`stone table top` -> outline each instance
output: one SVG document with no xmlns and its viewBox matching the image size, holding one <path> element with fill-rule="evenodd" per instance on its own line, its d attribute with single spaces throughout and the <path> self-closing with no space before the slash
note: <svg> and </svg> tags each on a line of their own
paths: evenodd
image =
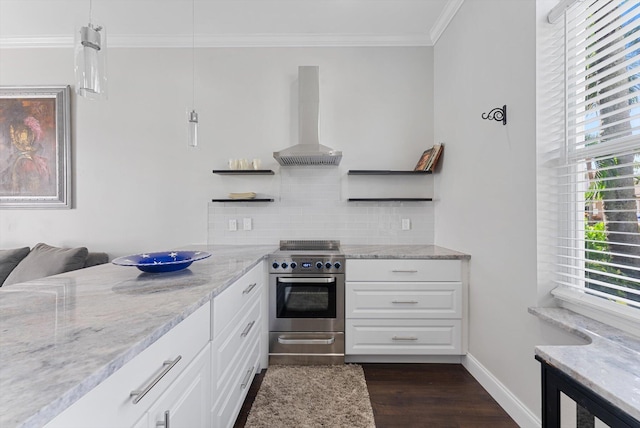
<svg viewBox="0 0 640 428">
<path fill-rule="evenodd" d="M 583 345 L 559 346 L 552 345 L 535 347 L 535 354 L 547 363 L 565 373 L 572 379 L 588 388 L 634 418 L 640 420 L 640 338 L 563 308 L 529 308 L 529 312 L 550 323 L 582 338 L 590 343 Z"/>
</svg>

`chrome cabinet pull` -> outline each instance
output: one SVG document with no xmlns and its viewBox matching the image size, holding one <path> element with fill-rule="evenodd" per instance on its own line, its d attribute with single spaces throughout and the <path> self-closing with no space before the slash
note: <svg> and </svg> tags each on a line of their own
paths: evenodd
<svg viewBox="0 0 640 428">
<path fill-rule="evenodd" d="M 282 278 L 278 277 L 276 281 L 283 283 L 332 283 L 336 282 L 336 277 L 330 278 L 307 278 L 303 277 L 289 278 L 290 277 Z"/>
<path fill-rule="evenodd" d="M 405 337 L 396 336 L 392 337 L 392 340 L 397 341 L 416 341 L 419 339 L 416 337 Z"/>
<path fill-rule="evenodd" d="M 246 337 L 254 325 L 255 324 L 255 320 L 253 321 L 251 321 L 245 328 L 241 335 L 242 338 Z"/>
<path fill-rule="evenodd" d="M 170 428 L 170 413 L 168 409 L 164 414 L 164 419 L 165 420 L 156 422 L 156 426 L 159 427 Z"/>
<path fill-rule="evenodd" d="M 416 273 L 419 271 L 417 270 L 395 270 L 395 269 L 391 271 L 394 273 Z"/>
<path fill-rule="evenodd" d="M 244 290 L 243 290 L 242 294 L 248 294 L 256 287 L 257 283 L 252 283 Z"/>
<path fill-rule="evenodd" d="M 163 369 L 144 389 L 140 390 L 134 390 L 130 392 L 130 397 L 136 397 L 132 400 L 133 404 L 137 404 L 162 378 L 181 360 L 182 356 L 178 355 L 174 361 L 168 360 L 163 363 Z"/>
<path fill-rule="evenodd" d="M 420 302 L 413 300 L 402 301 L 398 300 L 393 300 L 392 303 L 397 304 L 417 304 Z"/>
<path fill-rule="evenodd" d="M 245 389 L 253 372 L 255 368 L 255 366 L 253 366 L 247 373 L 241 384 L 241 388 L 244 389 Z"/>
</svg>

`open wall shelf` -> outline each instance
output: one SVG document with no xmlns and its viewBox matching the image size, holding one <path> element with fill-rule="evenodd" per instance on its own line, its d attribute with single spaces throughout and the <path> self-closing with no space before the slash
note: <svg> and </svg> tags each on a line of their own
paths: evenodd
<svg viewBox="0 0 640 428">
<path fill-rule="evenodd" d="M 223 199 L 212 199 L 212 202 L 237 203 L 243 203 L 270 202 L 274 202 L 274 199 L 268 198 L 243 199 L 237 199 L 225 198 Z"/>
<path fill-rule="evenodd" d="M 428 175 L 433 173 L 431 171 L 395 170 L 349 170 L 347 175 Z"/>
<path fill-rule="evenodd" d="M 427 202 L 432 201 L 432 198 L 349 198 L 347 202 Z"/>
<path fill-rule="evenodd" d="M 273 175 L 275 174 L 273 170 L 213 170 L 213 174 L 226 175 Z"/>
</svg>

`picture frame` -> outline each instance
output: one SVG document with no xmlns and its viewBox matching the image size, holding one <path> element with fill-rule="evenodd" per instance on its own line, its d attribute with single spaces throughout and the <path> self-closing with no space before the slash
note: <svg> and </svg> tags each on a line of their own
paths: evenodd
<svg viewBox="0 0 640 428">
<path fill-rule="evenodd" d="M 426 170 L 430 160 L 433 151 L 433 147 L 424 151 L 414 169 L 414 171 L 424 171 Z"/>
<path fill-rule="evenodd" d="M 0 86 L 0 208 L 59 208 L 68 209 L 72 207 L 71 190 L 70 88 L 70 86 Z"/>
</svg>

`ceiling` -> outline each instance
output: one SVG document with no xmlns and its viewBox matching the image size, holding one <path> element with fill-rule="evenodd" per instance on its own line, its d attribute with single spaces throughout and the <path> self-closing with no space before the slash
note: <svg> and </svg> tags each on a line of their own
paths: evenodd
<svg viewBox="0 0 640 428">
<path fill-rule="evenodd" d="M 191 47 L 194 28 L 197 46 L 433 46 L 464 0 L 194 0 L 92 0 L 91 7 L 92 22 L 106 26 L 109 47 Z M 87 24 L 90 14 L 90 0 L 0 0 L 0 47 L 67 47 L 73 44 L 74 29 Z M 195 20 L 192 22 L 192 8 L 195 8 Z"/>
</svg>

